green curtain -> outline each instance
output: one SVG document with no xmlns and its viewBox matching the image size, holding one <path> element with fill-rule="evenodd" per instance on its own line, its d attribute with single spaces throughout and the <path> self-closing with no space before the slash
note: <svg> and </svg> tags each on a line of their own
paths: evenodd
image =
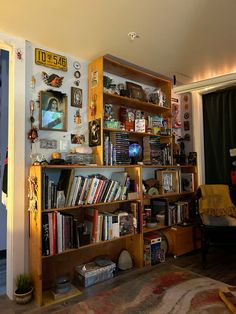
<svg viewBox="0 0 236 314">
<path fill-rule="evenodd" d="M 226 184 L 231 184 L 230 172 L 232 168 L 232 162 L 235 158 L 230 157 L 229 148 L 236 148 L 236 87 L 231 88 L 203 95 L 203 114 L 204 136 L 205 166 L 206 184 L 215 184 L 219 183 Z"/>
</svg>

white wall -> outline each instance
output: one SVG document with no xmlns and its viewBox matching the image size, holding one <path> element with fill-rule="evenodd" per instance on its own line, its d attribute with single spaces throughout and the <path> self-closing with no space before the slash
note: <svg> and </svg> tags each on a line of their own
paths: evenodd
<svg viewBox="0 0 236 314">
<path fill-rule="evenodd" d="M 8 171 L 9 193 L 7 209 L 7 295 L 13 299 L 13 294 L 16 275 L 21 272 L 28 271 L 28 207 L 27 192 L 28 186 L 27 181 L 29 166 L 31 164 L 30 155 L 31 152 L 42 152 L 49 161 L 52 151 L 46 150 L 40 151 L 39 144 L 37 143 L 31 146 L 27 136 L 30 127 L 29 116 L 30 118 L 29 101 L 33 100 L 37 101 L 39 91 L 50 89 L 42 82 L 41 75 L 42 70 L 48 73 L 57 73 L 64 77 L 64 83 L 60 90 L 68 95 L 68 132 L 55 132 L 39 131 L 39 138 L 49 138 L 56 139 L 59 144 L 60 139 L 67 139 L 69 147 L 79 146 L 70 143 L 70 134 L 75 132 L 74 114 L 77 108 L 70 106 L 70 87 L 75 86 L 73 83 L 75 79 L 73 75 L 75 70 L 73 67 L 73 61 L 80 61 L 82 66 L 81 70 L 80 86 L 83 90 L 83 108 L 81 109 L 82 123 L 77 131 L 84 133 L 88 142 L 87 125 L 87 63 L 74 57 L 68 56 L 68 72 L 63 72 L 39 66 L 34 63 L 34 48 L 43 48 L 25 41 L 25 40 L 0 33 L 0 49 L 7 49 L 10 53 L 9 116 L 9 162 Z M 36 78 L 35 90 L 31 88 L 31 78 L 33 74 Z M 35 113 L 35 123 L 38 127 L 38 101 Z M 17 51 L 22 53 L 21 61 L 17 57 Z M 61 52 L 53 51 L 55 53 L 66 55 Z M 44 49 L 51 51 L 50 47 Z"/>
<path fill-rule="evenodd" d="M 31 65 L 32 75 L 28 78 L 31 80 L 33 74 L 36 80 L 35 88 L 33 89 L 29 88 L 29 98 L 28 102 L 33 99 L 36 103 L 34 116 L 35 118 L 35 125 L 39 128 L 39 95 L 40 91 L 52 90 L 59 91 L 66 94 L 68 98 L 68 132 L 38 130 L 39 139 L 53 139 L 57 141 L 57 147 L 56 151 L 60 151 L 60 140 L 67 141 L 68 145 L 68 149 L 78 147 L 82 145 L 71 144 L 71 133 L 77 133 L 81 135 L 85 135 L 86 143 L 88 143 L 87 111 L 87 95 L 88 91 L 87 84 L 87 63 L 79 58 L 66 55 L 62 52 L 53 50 L 47 47 L 38 46 L 37 44 L 28 44 L 31 49 L 31 58 L 28 65 L 30 67 Z M 38 65 L 34 63 L 35 57 L 34 52 L 36 47 L 38 48 L 56 53 L 67 57 L 68 67 L 68 71 L 66 72 Z M 71 87 L 77 87 L 74 83 L 75 79 L 74 74 L 76 70 L 73 66 L 74 61 L 78 61 L 81 65 L 81 76 L 79 79 L 80 83 L 78 87 L 82 89 L 83 93 L 83 102 L 82 109 L 79 109 L 82 118 L 82 122 L 77 129 L 74 120 L 74 116 L 78 108 L 71 106 Z M 49 75 L 54 73 L 64 77 L 62 87 L 57 88 L 46 85 L 42 79 L 42 72 L 44 71 Z M 38 141 L 32 145 L 32 153 L 40 153 L 44 155 L 48 161 L 50 161 L 52 152 L 55 152 L 55 149 L 40 149 L 40 141 Z M 29 80 L 26 85 L 30 86 L 30 82 Z M 28 120 L 29 118 L 29 105 L 28 107 Z"/>
</svg>

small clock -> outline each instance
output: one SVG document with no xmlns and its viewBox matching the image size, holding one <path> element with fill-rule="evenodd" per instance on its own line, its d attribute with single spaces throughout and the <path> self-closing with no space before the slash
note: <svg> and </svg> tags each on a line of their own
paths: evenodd
<svg viewBox="0 0 236 314">
<path fill-rule="evenodd" d="M 159 193 L 158 194 L 158 189 L 155 187 L 150 187 L 147 192 L 147 194 L 151 196 L 154 195 L 158 195 Z"/>
</svg>

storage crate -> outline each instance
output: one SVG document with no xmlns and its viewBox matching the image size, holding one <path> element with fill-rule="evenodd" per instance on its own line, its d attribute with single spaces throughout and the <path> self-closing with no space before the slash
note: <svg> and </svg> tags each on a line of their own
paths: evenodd
<svg viewBox="0 0 236 314">
<path fill-rule="evenodd" d="M 156 170 L 156 178 L 159 182 L 160 186 L 160 194 L 172 194 L 179 193 L 179 180 L 178 171 L 174 170 Z"/>
<path fill-rule="evenodd" d="M 83 264 L 85 265 L 76 266 L 75 270 L 76 274 L 76 278 L 84 287 L 88 287 L 90 286 L 106 280 L 111 279 L 114 275 L 116 268 L 116 264 L 112 262 L 110 265 L 104 266 L 103 267 L 98 265 L 94 262 L 89 262 L 91 263 Z"/>
</svg>

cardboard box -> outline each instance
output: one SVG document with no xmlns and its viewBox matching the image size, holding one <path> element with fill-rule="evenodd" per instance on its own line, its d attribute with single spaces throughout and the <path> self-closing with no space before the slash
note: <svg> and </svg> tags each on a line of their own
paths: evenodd
<svg viewBox="0 0 236 314">
<path fill-rule="evenodd" d="M 161 237 L 158 236 L 160 235 L 153 234 L 149 234 L 144 236 L 144 264 L 145 266 L 150 265 L 150 261 L 151 261 L 151 265 L 154 265 L 160 262 L 159 256 L 159 252 L 161 249 Z"/>
<path fill-rule="evenodd" d="M 116 266 L 116 264 L 112 262 L 110 265 L 104 266 L 103 267 L 99 266 L 94 262 L 92 262 L 82 265 L 76 266 L 75 270 L 76 274 L 76 278 L 84 287 L 88 287 L 103 281 L 113 278 L 115 272 Z"/>
</svg>

